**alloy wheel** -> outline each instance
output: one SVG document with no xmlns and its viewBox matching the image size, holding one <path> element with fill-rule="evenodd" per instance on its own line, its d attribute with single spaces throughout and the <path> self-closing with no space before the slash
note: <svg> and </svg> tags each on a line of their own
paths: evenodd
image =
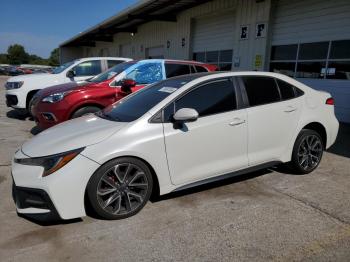
<svg viewBox="0 0 350 262">
<path fill-rule="evenodd" d="M 309 135 L 304 137 L 300 144 L 298 151 L 298 162 L 300 166 L 303 170 L 308 171 L 314 169 L 320 162 L 322 155 L 323 151 L 323 147 L 322 142 L 318 136 L 314 135 Z"/>
<path fill-rule="evenodd" d="M 101 177 L 97 187 L 97 199 L 100 206 L 103 210 L 113 215 L 126 215 L 134 211 L 139 207 L 145 203 L 149 186 L 149 182 L 145 173 L 141 168 L 134 164 L 128 163 L 122 163 L 116 165 L 105 172 Z"/>
</svg>

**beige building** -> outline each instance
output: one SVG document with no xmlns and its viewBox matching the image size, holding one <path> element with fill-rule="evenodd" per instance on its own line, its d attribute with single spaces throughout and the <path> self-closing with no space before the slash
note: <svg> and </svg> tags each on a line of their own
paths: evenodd
<svg viewBox="0 0 350 262">
<path fill-rule="evenodd" d="M 280 72 L 299 79 L 317 88 L 329 91 L 334 95 L 337 103 L 337 115 L 340 120 L 350 122 L 350 0 L 344 0 L 201 0 L 144 0 L 61 44 L 60 51 L 62 63 L 81 57 L 96 56 L 113 56 L 130 57 L 135 59 L 156 58 L 193 59 L 218 65 L 221 70 L 260 70 Z"/>
</svg>

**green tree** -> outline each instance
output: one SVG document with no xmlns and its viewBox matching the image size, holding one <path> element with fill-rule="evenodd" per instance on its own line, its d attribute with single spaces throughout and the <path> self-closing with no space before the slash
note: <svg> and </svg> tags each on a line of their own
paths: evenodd
<svg viewBox="0 0 350 262">
<path fill-rule="evenodd" d="M 12 64 L 16 65 L 28 63 L 29 59 L 29 55 L 25 52 L 25 50 L 23 46 L 18 44 L 14 44 L 9 46 L 7 52 L 8 55 L 7 56 L 10 64 Z"/>
<path fill-rule="evenodd" d="M 49 62 L 48 59 L 45 59 L 36 55 L 29 55 L 28 63 L 30 64 L 39 65 L 48 65 Z"/>
<path fill-rule="evenodd" d="M 59 48 L 55 48 L 51 53 L 49 58 L 48 60 L 48 64 L 52 66 L 58 66 L 60 64 L 59 59 Z"/>
<path fill-rule="evenodd" d="M 8 59 L 7 54 L 0 54 L 0 64 L 8 64 L 9 63 Z"/>
</svg>

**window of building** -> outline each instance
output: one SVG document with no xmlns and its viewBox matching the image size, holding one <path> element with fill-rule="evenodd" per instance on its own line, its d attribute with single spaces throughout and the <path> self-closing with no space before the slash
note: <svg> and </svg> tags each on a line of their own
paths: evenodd
<svg viewBox="0 0 350 262">
<path fill-rule="evenodd" d="M 218 66 L 219 70 L 222 71 L 230 71 L 232 68 L 233 50 L 219 50 L 221 51 L 217 51 L 197 52 L 193 53 L 193 60 L 206 63 L 211 64 Z"/>
<path fill-rule="evenodd" d="M 93 76 L 98 74 L 101 73 L 101 61 L 99 60 L 91 60 L 93 61 L 88 61 L 80 63 L 79 65 L 75 66 L 73 70 L 74 70 L 76 76 Z"/>
<path fill-rule="evenodd" d="M 176 111 L 182 108 L 192 108 L 198 111 L 200 117 L 221 113 L 229 111 L 236 109 L 236 102 L 234 88 L 232 82 L 228 79 L 224 79 L 217 81 L 208 83 L 201 86 L 197 88 L 185 95 L 175 102 L 175 109 Z"/>
<path fill-rule="evenodd" d="M 167 78 L 183 75 L 189 74 L 191 73 L 189 65 L 183 64 L 179 64 L 165 63 L 165 69 Z"/>
<path fill-rule="evenodd" d="M 246 76 L 241 78 L 244 83 L 250 106 L 256 106 L 280 101 L 280 95 L 275 79 L 270 77 L 252 76 Z"/>
<path fill-rule="evenodd" d="M 281 73 L 292 77 L 301 78 L 317 78 L 340 79 L 350 79 L 350 40 L 340 40 L 338 41 L 333 41 L 309 43 L 303 43 L 292 45 L 287 45 L 273 46 L 271 50 L 271 54 L 270 71 Z"/>
</svg>

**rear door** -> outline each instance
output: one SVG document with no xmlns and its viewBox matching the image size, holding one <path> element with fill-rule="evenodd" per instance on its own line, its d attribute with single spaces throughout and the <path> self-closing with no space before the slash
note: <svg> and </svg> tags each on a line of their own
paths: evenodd
<svg viewBox="0 0 350 262">
<path fill-rule="evenodd" d="M 231 78 L 224 78 L 204 83 L 185 94 L 174 102 L 167 106 L 164 111 L 164 133 L 168 163 L 172 181 L 176 185 L 186 184 L 207 178 L 220 175 L 246 167 L 248 162 L 247 153 L 247 134 L 246 113 L 246 109 L 237 109 L 237 97 L 233 83 Z M 199 114 L 199 118 L 194 122 L 183 124 L 182 128 L 177 128 L 170 120 L 175 111 L 183 108 L 192 108 L 197 110 Z"/>
<path fill-rule="evenodd" d="M 241 78 L 245 91 L 249 106 L 247 109 L 248 121 L 248 151 L 249 165 L 255 165 L 267 162 L 279 160 L 287 148 L 290 143 L 297 126 L 301 111 L 301 100 L 296 98 L 294 88 L 287 83 L 281 80 L 277 81 L 275 78 L 262 76 L 243 76 Z M 279 88 L 278 82 L 280 82 L 281 88 Z"/>
</svg>

